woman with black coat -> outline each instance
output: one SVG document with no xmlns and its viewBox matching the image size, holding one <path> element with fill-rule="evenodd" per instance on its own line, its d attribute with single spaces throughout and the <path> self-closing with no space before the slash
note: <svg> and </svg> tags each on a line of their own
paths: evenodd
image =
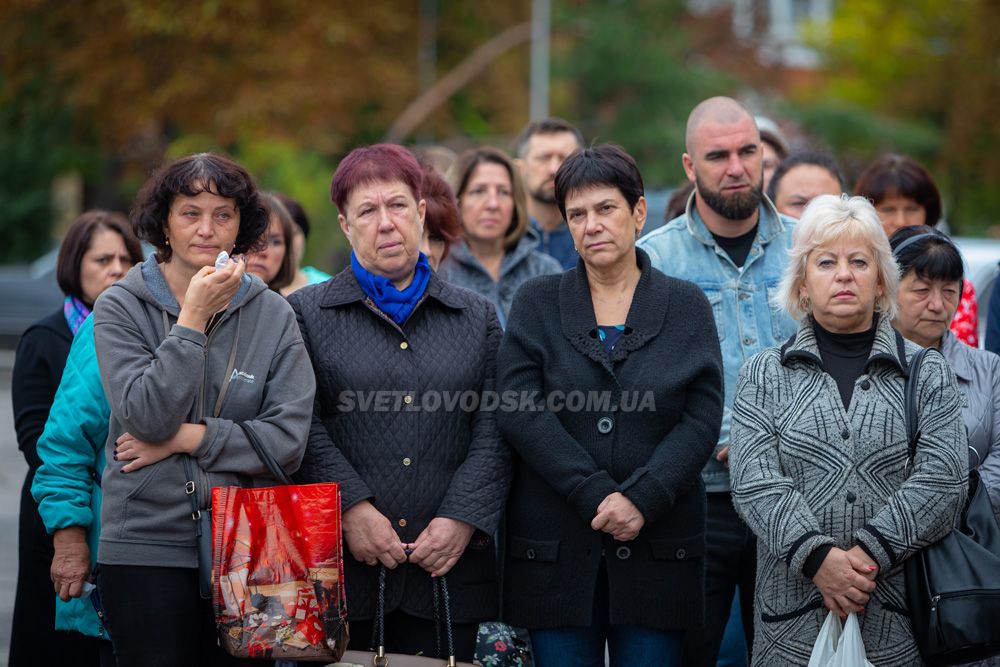
<svg viewBox="0 0 1000 667">
<path fill-rule="evenodd" d="M 350 649 L 370 649 L 378 613 L 384 612 L 384 646 L 388 652 L 432 656 L 447 648 L 434 617 L 444 608 L 451 614 L 455 655 L 460 661 L 472 661 L 479 622 L 496 619 L 499 602 L 494 538 L 509 484 L 509 455 L 499 433 L 494 414 L 479 402 L 494 393 L 497 348 L 502 334 L 493 306 L 480 296 L 439 279 L 420 250 L 426 207 L 421 187 L 424 175 L 415 158 L 401 145 L 379 144 L 353 150 L 338 166 L 330 188 L 342 228 L 352 247 L 351 266 L 322 284 L 303 288 L 289 297 L 315 370 L 317 388 L 312 425 L 298 480 L 305 483 L 338 481 L 341 491 L 347 607 L 351 629 Z M 448 601 L 439 607 L 435 579 L 447 575 Z M 385 569 L 384 607 L 378 604 L 381 567 Z"/>
<path fill-rule="evenodd" d="M 57 281 L 65 296 L 62 308 L 28 327 L 19 341 L 12 376 L 12 399 L 18 445 L 29 466 L 21 497 L 19 521 L 18 573 L 9 658 L 10 666 L 46 665 L 68 662 L 81 665 L 97 664 L 100 640 L 56 627 L 56 596 L 50 576 L 54 553 L 53 536 L 48 534 L 30 490 L 36 472 L 42 464 L 35 445 L 42 433 L 59 384 L 74 335 L 89 314 L 98 296 L 125 274 L 132 265 L 142 260 L 141 246 L 123 214 L 92 209 L 84 213 L 71 225 L 61 245 L 57 261 Z M 82 531 L 58 531 L 55 540 L 65 554 L 86 546 Z"/>
<path fill-rule="evenodd" d="M 710 304 L 696 285 L 662 275 L 634 245 L 647 216 L 642 181 L 633 159 L 617 147 L 605 145 L 579 152 L 567 160 L 556 175 L 555 194 L 581 258 L 577 266 L 563 274 L 532 279 L 518 291 L 498 358 L 498 385 L 505 404 L 515 400 L 531 404 L 500 412 L 500 429 L 518 456 L 508 505 L 504 587 L 504 621 L 530 629 L 537 667 L 603 665 L 606 641 L 612 664 L 679 665 L 682 632 L 703 620 L 705 497 L 700 471 L 716 444 L 723 411 L 722 361 Z"/>
</svg>

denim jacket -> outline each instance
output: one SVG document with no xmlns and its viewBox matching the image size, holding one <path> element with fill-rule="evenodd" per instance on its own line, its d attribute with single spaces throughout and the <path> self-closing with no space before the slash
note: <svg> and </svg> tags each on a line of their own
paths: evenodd
<svg viewBox="0 0 1000 667">
<path fill-rule="evenodd" d="M 758 352 L 782 343 L 795 333 L 797 325 L 788 315 L 772 304 L 786 264 L 787 252 L 791 245 L 794 220 L 780 215 L 768 199 L 764 198 L 760 206 L 758 233 L 743 267 L 737 267 L 718 244 L 698 214 L 692 195 L 687 204 L 686 213 L 640 239 L 637 243 L 649 256 L 653 266 L 668 275 L 694 282 L 703 290 L 712 306 L 723 357 L 725 398 L 722 426 L 716 451 L 729 445 L 731 412 L 738 375 L 743 364 Z M 703 470 L 702 475 L 708 492 L 728 492 L 730 488 L 729 468 L 713 456 Z"/>
</svg>

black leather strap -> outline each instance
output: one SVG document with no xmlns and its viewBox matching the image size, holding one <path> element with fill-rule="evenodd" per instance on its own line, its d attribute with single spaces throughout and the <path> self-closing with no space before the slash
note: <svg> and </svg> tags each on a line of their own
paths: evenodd
<svg viewBox="0 0 1000 667">
<path fill-rule="evenodd" d="M 292 479 L 282 468 L 263 444 L 253 428 L 246 422 L 237 422 L 237 424 L 243 431 L 258 457 L 269 471 L 272 478 L 286 485 L 291 485 L 295 483 Z"/>
<path fill-rule="evenodd" d="M 915 353 L 909 362 L 907 375 L 904 387 L 904 417 L 906 426 L 908 443 L 908 453 L 907 468 L 912 466 L 916 453 L 917 443 L 920 437 L 917 396 L 917 390 L 920 366 L 929 349 L 925 348 Z"/>
</svg>

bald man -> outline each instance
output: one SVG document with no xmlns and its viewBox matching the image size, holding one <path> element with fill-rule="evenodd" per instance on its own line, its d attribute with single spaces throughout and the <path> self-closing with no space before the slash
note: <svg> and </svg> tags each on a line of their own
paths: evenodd
<svg viewBox="0 0 1000 667">
<path fill-rule="evenodd" d="M 752 114 L 739 102 L 727 97 L 713 97 L 698 104 L 688 118 L 683 168 L 695 187 L 683 214 L 639 240 L 637 245 L 649 255 L 652 266 L 673 277 L 689 280 L 702 288 L 713 307 L 724 363 L 725 407 L 719 444 L 701 474 L 708 496 L 706 547 L 706 623 L 702 630 L 686 633 L 683 665 L 714 666 L 735 592 L 739 588 L 747 646 L 752 646 L 752 606 L 756 557 L 756 539 L 734 510 L 731 500 L 728 461 L 731 411 L 739 369 L 753 354 L 786 341 L 797 329 L 794 322 L 768 302 L 781 279 L 791 241 L 794 220 L 781 216 L 762 192 L 762 148 L 760 135 Z"/>
</svg>

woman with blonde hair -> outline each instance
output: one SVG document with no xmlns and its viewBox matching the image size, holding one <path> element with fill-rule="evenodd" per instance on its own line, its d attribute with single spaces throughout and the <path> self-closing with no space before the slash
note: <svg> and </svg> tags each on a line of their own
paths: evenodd
<svg viewBox="0 0 1000 667">
<path fill-rule="evenodd" d="M 967 490 L 966 436 L 961 419 L 961 396 L 948 362 L 935 350 L 925 357 L 917 379 L 918 415 L 921 431 L 914 460 L 909 462 L 902 389 L 911 357 L 921 348 L 904 340 L 891 324 L 897 312 L 898 269 L 874 207 L 865 198 L 822 195 L 811 202 L 801 218 L 779 293 L 780 306 L 801 322 L 797 334 L 784 344 L 755 355 L 742 369 L 734 401 L 731 461 L 734 506 L 759 538 L 754 665 L 805 665 L 828 611 L 843 617 L 857 611 L 868 660 L 875 665 L 922 665 L 907 613 L 902 563 L 917 551 L 948 534 L 962 508 Z"/>
<path fill-rule="evenodd" d="M 537 250 L 538 240 L 537 233 L 529 227 L 524 188 L 519 174 L 510 158 L 500 150 L 492 147 L 484 147 L 468 151 L 459 156 L 449 173 L 452 187 L 458 199 L 464 239 L 452 248 L 451 254 L 440 268 L 443 279 L 481 294 L 495 306 L 500 322 L 504 327 L 516 291 L 525 281 L 536 276 L 562 272 L 562 267 L 557 261 Z"/>
</svg>

